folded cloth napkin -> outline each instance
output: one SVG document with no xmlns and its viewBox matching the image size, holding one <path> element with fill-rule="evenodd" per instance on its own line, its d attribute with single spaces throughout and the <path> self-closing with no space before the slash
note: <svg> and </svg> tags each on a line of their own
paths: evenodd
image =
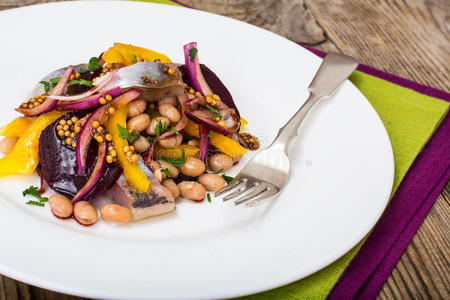
<svg viewBox="0 0 450 300">
<path fill-rule="evenodd" d="M 395 166 L 395 174 L 392 198 L 382 217 L 368 236 L 345 255 L 329 266 L 304 279 L 270 291 L 246 297 L 253 299 L 276 299 L 280 298 L 301 299 L 347 299 L 355 298 L 366 299 L 374 298 L 387 278 L 437 197 L 449 178 L 450 152 L 450 117 L 446 116 L 449 108 L 450 94 L 377 70 L 365 65 L 360 65 L 357 70 L 350 76 L 350 80 L 365 96 L 377 112 L 385 126 L 390 138 L 394 154 Z M 178 1 L 160 0 L 140 0 L 143 1 L 187 6 Z M 322 57 L 327 53 L 308 47 L 304 47 Z"/>
</svg>

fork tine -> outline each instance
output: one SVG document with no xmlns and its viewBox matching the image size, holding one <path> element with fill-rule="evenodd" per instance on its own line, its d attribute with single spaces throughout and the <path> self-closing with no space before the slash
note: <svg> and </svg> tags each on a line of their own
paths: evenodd
<svg viewBox="0 0 450 300">
<path fill-rule="evenodd" d="M 269 190 L 265 193 L 263 194 L 261 193 L 258 198 L 258 196 L 252 200 L 246 203 L 245 202 L 246 207 L 252 207 L 257 205 L 263 202 L 263 200 L 268 199 L 272 197 L 278 193 L 278 190 L 275 188 L 269 186 L 268 188 Z"/>
<path fill-rule="evenodd" d="M 256 188 L 259 184 L 258 182 L 254 182 L 247 186 L 247 185 L 244 186 L 240 188 L 234 192 L 224 197 L 223 200 L 226 201 L 238 196 L 248 191 L 252 188 L 256 186 Z"/>
<path fill-rule="evenodd" d="M 220 196 L 220 195 L 232 190 L 240 184 L 247 181 L 244 177 L 244 179 L 239 179 L 235 178 L 234 182 L 229 182 L 231 183 L 227 185 L 223 188 L 216 192 L 214 193 L 215 197 Z"/>
<path fill-rule="evenodd" d="M 259 195 L 268 191 L 269 187 L 267 183 L 263 182 L 264 183 L 259 184 L 253 191 L 238 199 L 237 199 L 234 201 L 235 205 L 239 205 L 250 200 Z"/>
</svg>

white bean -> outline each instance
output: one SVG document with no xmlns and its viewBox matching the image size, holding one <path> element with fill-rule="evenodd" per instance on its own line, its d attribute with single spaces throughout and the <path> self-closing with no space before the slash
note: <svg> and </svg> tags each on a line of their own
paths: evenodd
<svg viewBox="0 0 450 300">
<path fill-rule="evenodd" d="M 225 185 L 225 181 L 220 175 L 216 174 L 203 174 L 198 178 L 198 182 L 204 186 L 208 191 L 217 191 L 224 187 Z"/>
<path fill-rule="evenodd" d="M 183 181 L 178 184 L 182 196 L 188 199 L 196 201 L 201 201 L 204 199 L 206 192 L 205 188 L 200 184 L 196 182 L 192 181 Z"/>
<path fill-rule="evenodd" d="M 127 121 L 127 128 L 132 130 L 133 131 L 137 132 L 141 132 L 145 130 L 150 124 L 150 118 L 148 114 L 141 114 L 139 115 L 134 117 Z"/>
</svg>

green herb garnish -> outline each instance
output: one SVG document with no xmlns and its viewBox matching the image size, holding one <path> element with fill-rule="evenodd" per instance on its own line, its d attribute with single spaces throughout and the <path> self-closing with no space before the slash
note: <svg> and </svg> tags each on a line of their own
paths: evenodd
<svg viewBox="0 0 450 300">
<path fill-rule="evenodd" d="M 197 56 L 198 50 L 198 49 L 194 47 L 195 48 L 191 48 L 189 51 L 189 55 L 191 63 L 192 62 L 194 61 L 196 54 Z"/>
<path fill-rule="evenodd" d="M 222 117 L 221 114 L 214 108 L 209 105 L 206 105 L 206 106 L 208 109 L 209 110 L 213 113 L 215 117 L 220 119 L 221 121 Z"/>
<path fill-rule="evenodd" d="M 70 81 L 69 82 L 68 84 L 69 86 L 74 85 L 84 85 L 90 87 L 92 87 L 93 86 L 91 81 L 83 79 L 75 79 Z"/>
<path fill-rule="evenodd" d="M 137 58 L 135 54 L 134 55 L 133 53 L 132 58 L 133 63 L 137 63 Z"/>
<path fill-rule="evenodd" d="M 50 89 L 50 83 L 46 81 L 40 81 L 39 83 L 43 84 L 44 85 L 44 89 L 47 94 Z"/>
<path fill-rule="evenodd" d="M 174 133 L 178 135 L 179 134 L 178 130 L 174 127 L 171 128 L 171 129 Z"/>
<path fill-rule="evenodd" d="M 161 157 L 161 160 L 163 160 L 167 162 L 176 167 L 178 167 L 184 164 L 185 162 L 185 153 L 184 148 L 181 148 L 182 153 L 182 157 L 180 158 L 175 158 Z"/>
<path fill-rule="evenodd" d="M 88 69 L 80 68 L 78 72 L 81 73 L 85 73 L 89 71 L 95 70 L 100 68 L 100 66 L 98 62 L 98 58 L 96 57 L 92 57 L 89 61 L 88 65 Z"/>
<path fill-rule="evenodd" d="M 33 201 L 31 200 L 25 203 L 28 205 L 34 205 L 43 207 L 45 206 L 44 203 L 39 202 L 37 201 Z"/>
<path fill-rule="evenodd" d="M 154 142 L 153 141 L 153 137 L 149 136 L 146 137 L 146 138 L 149 142 L 150 143 Z"/>
<path fill-rule="evenodd" d="M 127 129 L 123 127 L 119 124 L 117 124 L 117 127 L 119 131 L 119 137 L 126 139 L 129 143 L 133 143 L 138 137 L 139 139 L 139 134 L 136 132 L 132 132 L 130 133 Z"/>
<path fill-rule="evenodd" d="M 165 173 L 167 177 L 170 177 L 168 178 L 172 177 L 172 176 L 170 172 L 167 168 L 160 170 Z"/>
<path fill-rule="evenodd" d="M 208 202 L 212 203 L 211 202 L 211 197 L 209 193 L 207 193 L 207 196 Z"/>
<path fill-rule="evenodd" d="M 52 78 L 49 80 L 53 87 L 55 87 L 59 82 L 61 78 L 62 77 L 54 77 L 56 78 Z"/>
<path fill-rule="evenodd" d="M 44 89 L 47 94 L 52 86 L 53 88 L 57 85 L 61 78 L 62 77 L 57 77 L 49 79 L 49 82 L 45 81 L 38 82 L 44 85 Z"/>
<path fill-rule="evenodd" d="M 225 181 L 228 185 L 234 178 L 230 176 L 228 176 L 224 174 L 221 175 L 221 176 Z"/>
<path fill-rule="evenodd" d="M 34 197 L 39 200 L 39 202 L 47 202 L 48 200 L 48 198 L 46 197 L 42 197 L 39 192 L 39 190 L 37 187 L 31 186 L 22 192 L 23 196 L 29 195 Z M 42 205 L 39 206 L 45 206 L 41 203 Z M 31 202 L 35 202 L 33 201 L 28 201 Z M 35 203 L 30 203 L 33 204 Z M 27 204 L 29 204 L 28 202 Z"/>
<path fill-rule="evenodd" d="M 213 134 L 213 132 L 214 131 L 210 130 L 207 135 L 207 138 L 210 138 L 208 139 L 212 138 Z"/>
<path fill-rule="evenodd" d="M 168 131 L 167 124 L 166 122 L 162 123 L 161 120 L 158 120 L 158 122 L 155 129 L 156 129 L 156 137 L 159 138 L 161 134 L 166 133 L 164 132 Z"/>
</svg>

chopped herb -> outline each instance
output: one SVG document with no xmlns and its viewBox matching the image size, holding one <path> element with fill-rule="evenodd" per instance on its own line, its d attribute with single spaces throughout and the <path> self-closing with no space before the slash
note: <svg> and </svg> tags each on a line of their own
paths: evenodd
<svg viewBox="0 0 450 300">
<path fill-rule="evenodd" d="M 179 134 L 178 130 L 174 127 L 171 128 L 171 129 L 174 133 L 178 135 Z"/>
<path fill-rule="evenodd" d="M 49 80 L 53 87 L 55 87 L 59 82 L 61 78 L 62 77 L 54 77 L 56 78 L 52 78 Z"/>
<path fill-rule="evenodd" d="M 129 143 L 133 143 L 138 137 L 139 139 L 139 134 L 136 132 L 129 133 L 129 131 L 125 128 L 123 127 L 119 124 L 117 124 L 117 127 L 119 131 L 119 136 L 122 138 L 126 139 Z"/>
<path fill-rule="evenodd" d="M 206 106 L 208 109 L 209 110 L 213 113 L 216 118 L 222 119 L 222 117 L 220 113 L 214 108 L 209 105 L 206 105 Z"/>
<path fill-rule="evenodd" d="M 234 178 L 230 176 L 228 176 L 224 174 L 221 175 L 223 179 L 224 179 L 227 184 L 229 184 Z"/>
<path fill-rule="evenodd" d="M 39 202 L 37 201 L 33 201 L 31 200 L 25 203 L 28 205 L 34 205 L 43 207 L 45 206 L 44 203 Z"/>
<path fill-rule="evenodd" d="M 158 125 L 157 123 L 155 130 L 156 128 L 156 137 L 159 138 L 161 134 L 166 133 L 164 132 L 168 131 L 166 122 L 162 123 L 161 120 L 158 120 Z"/>
<path fill-rule="evenodd" d="M 160 170 L 165 173 L 167 177 L 170 177 L 168 178 L 172 177 L 172 176 L 170 172 L 167 168 Z"/>
<path fill-rule="evenodd" d="M 39 83 L 43 84 L 44 85 L 44 89 L 46 93 L 48 93 L 50 89 L 50 85 L 51 86 L 49 82 L 45 81 L 40 81 Z"/>
<path fill-rule="evenodd" d="M 96 70 L 100 68 L 100 66 L 98 62 L 98 58 L 96 57 L 92 57 L 89 61 L 88 65 L 88 69 L 80 68 L 78 72 L 81 73 L 85 73 L 89 71 Z"/>
<path fill-rule="evenodd" d="M 207 193 L 207 196 L 208 202 L 212 203 L 211 202 L 211 197 L 209 193 Z"/>
<path fill-rule="evenodd" d="M 31 186 L 22 192 L 23 196 L 30 195 L 34 197 L 40 201 L 38 202 L 47 202 L 48 200 L 48 198 L 46 197 L 42 197 L 39 192 L 39 190 L 37 187 Z"/>
<path fill-rule="evenodd" d="M 212 138 L 213 134 L 213 132 L 211 129 L 207 135 L 207 138 L 210 138 L 208 139 Z"/>
<path fill-rule="evenodd" d="M 84 85 L 90 87 L 92 87 L 93 86 L 91 81 L 83 79 L 75 79 L 70 81 L 69 82 L 68 84 L 69 86 L 74 85 Z"/>
<path fill-rule="evenodd" d="M 151 144 L 153 141 L 153 137 L 149 136 L 147 136 L 146 138 Z"/>
<path fill-rule="evenodd" d="M 178 167 L 184 164 L 185 162 L 185 153 L 184 148 L 181 148 L 182 153 L 182 157 L 180 158 L 175 158 L 161 157 L 161 160 L 163 160 L 173 165 L 173 166 Z"/>
<path fill-rule="evenodd" d="M 198 52 L 198 49 L 194 47 L 195 48 L 191 48 L 189 51 L 190 61 L 193 62 Z"/>
<path fill-rule="evenodd" d="M 134 55 L 133 53 L 132 58 L 133 63 L 137 63 L 137 58 L 135 54 Z"/>
</svg>

